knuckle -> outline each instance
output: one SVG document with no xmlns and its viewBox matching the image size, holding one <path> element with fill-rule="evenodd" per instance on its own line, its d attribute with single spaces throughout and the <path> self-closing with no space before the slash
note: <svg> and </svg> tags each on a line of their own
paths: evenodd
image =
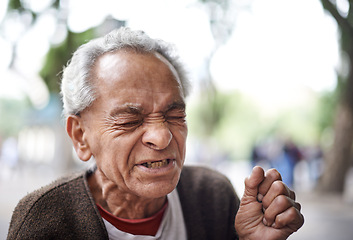
<svg viewBox="0 0 353 240">
<path fill-rule="evenodd" d="M 264 208 L 267 209 L 270 205 L 271 204 L 271 200 L 265 197 L 262 202 Z"/>
<path fill-rule="evenodd" d="M 274 180 L 282 180 L 281 175 L 276 169 L 270 169 L 266 172 L 266 176 L 267 176 L 273 179 Z"/>
<path fill-rule="evenodd" d="M 287 196 L 288 192 L 283 182 L 278 180 L 278 181 L 273 182 L 272 186 L 274 190 L 278 193 L 282 194 L 286 194 Z"/>
<path fill-rule="evenodd" d="M 296 222 L 298 219 L 298 212 L 295 207 L 290 207 L 292 208 L 287 209 L 285 213 L 283 214 L 278 215 L 275 220 L 276 225 L 279 229 L 280 228 L 290 223 Z M 303 222 L 302 217 L 300 217 L 300 221 Z M 300 223 L 301 226 L 304 223 Z"/>
<path fill-rule="evenodd" d="M 275 212 L 271 211 L 265 211 L 264 214 L 264 218 L 270 222 L 275 220 L 276 214 Z"/>
<path fill-rule="evenodd" d="M 298 210 L 294 207 L 292 207 L 288 209 L 288 213 L 286 214 L 288 214 L 288 218 L 291 219 L 295 219 L 298 215 Z"/>
<path fill-rule="evenodd" d="M 275 224 L 276 222 L 276 226 L 280 228 L 284 226 L 285 224 L 285 222 L 282 217 L 276 217 Z"/>
<path fill-rule="evenodd" d="M 277 196 L 274 200 L 274 203 L 278 206 L 282 207 L 283 208 L 289 205 L 288 202 L 289 202 L 287 197 L 283 195 L 281 195 Z"/>
</svg>

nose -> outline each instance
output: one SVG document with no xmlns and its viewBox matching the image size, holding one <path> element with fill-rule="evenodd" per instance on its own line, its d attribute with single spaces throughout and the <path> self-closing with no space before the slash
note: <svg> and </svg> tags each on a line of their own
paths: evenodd
<svg viewBox="0 0 353 240">
<path fill-rule="evenodd" d="M 147 123 L 145 127 L 146 127 L 146 131 L 144 133 L 142 137 L 142 141 L 144 145 L 155 150 L 162 150 L 168 147 L 173 137 L 171 132 L 166 122 L 162 121 L 158 121 L 160 122 L 151 123 Z"/>
</svg>

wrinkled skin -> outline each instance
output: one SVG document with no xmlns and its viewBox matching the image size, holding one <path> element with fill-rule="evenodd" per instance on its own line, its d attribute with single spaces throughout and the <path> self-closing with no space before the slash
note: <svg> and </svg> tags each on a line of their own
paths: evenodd
<svg viewBox="0 0 353 240">
<path fill-rule="evenodd" d="M 280 174 L 274 169 L 270 169 L 265 173 L 263 169 L 259 167 L 255 167 L 249 177 L 245 181 L 245 189 L 235 221 L 235 227 L 239 236 L 239 239 L 255 239 L 278 240 L 287 239 L 289 235 L 298 230 L 304 224 L 304 216 L 300 213 L 301 205 L 295 201 L 295 193 L 288 188 L 281 180 Z"/>
<path fill-rule="evenodd" d="M 177 185 L 184 162 L 187 131 L 184 97 L 179 78 L 174 68 L 160 54 L 143 54 L 130 51 L 118 51 L 111 53 L 106 53 L 98 59 L 93 70 L 94 80 L 97 94 L 97 98 L 90 107 L 81 112 L 79 116 L 69 116 L 67 123 L 67 131 L 73 141 L 75 149 L 80 159 L 84 161 L 89 160 L 92 155 L 96 161 L 97 169 L 89 180 L 90 188 L 96 202 L 114 215 L 125 218 L 143 218 L 151 216 L 161 208 L 165 202 L 167 194 L 171 192 Z M 152 164 L 159 167 L 151 168 Z"/>
</svg>

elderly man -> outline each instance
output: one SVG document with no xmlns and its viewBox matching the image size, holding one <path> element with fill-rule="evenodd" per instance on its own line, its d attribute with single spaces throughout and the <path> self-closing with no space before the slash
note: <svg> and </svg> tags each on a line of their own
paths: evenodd
<svg viewBox="0 0 353 240">
<path fill-rule="evenodd" d="M 282 183 L 280 174 L 274 169 L 264 173 L 263 169 L 256 167 L 245 181 L 245 191 L 241 202 L 237 197 L 230 182 L 221 174 L 209 169 L 200 167 L 183 167 L 185 158 L 187 130 L 185 108 L 185 98 L 188 92 L 188 82 L 182 67 L 168 45 L 163 41 L 152 39 L 142 32 L 121 28 L 103 37 L 89 42 L 78 49 L 63 73 L 62 90 L 66 128 L 78 156 L 83 161 L 88 161 L 92 156 L 95 160 L 95 167 L 83 173 L 61 179 L 41 189 L 30 194 L 20 201 L 14 212 L 10 226 L 8 239 L 177 239 L 285 239 L 300 228 L 304 222 L 299 203 L 295 202 L 295 194 Z"/>
</svg>

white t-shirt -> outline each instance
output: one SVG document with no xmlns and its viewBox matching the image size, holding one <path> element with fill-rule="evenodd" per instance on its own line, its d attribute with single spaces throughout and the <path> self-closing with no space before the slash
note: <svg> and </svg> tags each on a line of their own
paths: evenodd
<svg viewBox="0 0 353 240">
<path fill-rule="evenodd" d="M 157 232 L 155 236 L 138 235 L 134 235 L 129 233 L 124 232 L 118 229 L 106 220 L 103 218 L 104 223 L 109 235 L 109 239 L 114 240 L 186 240 L 186 229 L 183 215 L 179 197 L 176 188 L 172 192 L 167 195 L 168 201 L 168 205 L 166 209 L 161 223 Z"/>
</svg>

